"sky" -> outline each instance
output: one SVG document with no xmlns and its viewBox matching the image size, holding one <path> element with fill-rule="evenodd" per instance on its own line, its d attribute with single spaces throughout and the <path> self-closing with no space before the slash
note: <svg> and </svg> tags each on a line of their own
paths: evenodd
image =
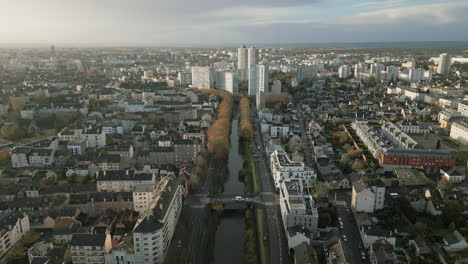
<svg viewBox="0 0 468 264">
<path fill-rule="evenodd" d="M 351 42 L 402 42 L 425 41 L 468 41 L 468 0 L 447 0 L 443 1 L 425 0 L 179 0 L 0 0 L 0 44 L 15 43 L 86 45 L 131 45 L 154 46 L 174 45 L 247 44 L 259 43 L 266 44 Z"/>
</svg>

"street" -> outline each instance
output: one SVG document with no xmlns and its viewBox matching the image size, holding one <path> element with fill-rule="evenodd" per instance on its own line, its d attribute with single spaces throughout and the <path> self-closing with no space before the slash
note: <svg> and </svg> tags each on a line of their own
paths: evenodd
<svg viewBox="0 0 468 264">
<path fill-rule="evenodd" d="M 257 161 L 257 165 L 259 169 L 259 173 L 261 177 L 262 191 L 262 197 L 267 206 L 265 206 L 266 210 L 266 215 L 268 226 L 269 245 L 268 249 L 269 253 L 267 259 L 267 263 L 288 263 L 288 248 L 285 235 L 278 203 L 279 199 L 276 194 L 272 177 L 269 168 L 269 160 L 266 154 L 261 136 L 261 131 L 259 123 L 256 122 L 255 127 L 257 128 L 257 132 L 255 136 L 255 144 L 253 147 L 254 154 L 256 151 L 256 145 L 260 147 L 259 154 Z"/>
<path fill-rule="evenodd" d="M 337 207 L 338 226 L 340 219 L 343 225 L 343 228 L 339 227 L 340 233 L 340 238 L 343 240 L 345 236 L 347 241 L 343 241 L 345 244 L 347 248 L 349 257 L 350 257 L 349 263 L 354 264 L 369 263 L 367 253 L 365 261 L 362 259 L 361 252 L 365 252 L 362 243 L 360 234 L 355 222 L 352 214 L 349 208 L 343 207 Z"/>
</svg>

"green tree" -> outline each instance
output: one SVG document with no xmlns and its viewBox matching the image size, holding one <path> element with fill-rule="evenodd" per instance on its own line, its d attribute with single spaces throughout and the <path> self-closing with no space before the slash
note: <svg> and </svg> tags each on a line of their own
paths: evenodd
<svg viewBox="0 0 468 264">
<path fill-rule="evenodd" d="M 451 183 L 446 179 L 443 179 L 439 180 L 439 181 L 437 185 L 437 189 L 442 190 L 446 190 L 451 188 L 452 187 L 452 183 Z"/>
<path fill-rule="evenodd" d="M 350 155 L 346 153 L 342 155 L 340 161 L 340 163 L 344 165 L 348 165 L 352 160 L 352 159 L 351 155 Z"/>
<path fill-rule="evenodd" d="M 314 194 L 320 197 L 324 197 L 328 196 L 329 190 L 329 186 L 327 182 L 319 181 L 314 185 Z"/>
</svg>

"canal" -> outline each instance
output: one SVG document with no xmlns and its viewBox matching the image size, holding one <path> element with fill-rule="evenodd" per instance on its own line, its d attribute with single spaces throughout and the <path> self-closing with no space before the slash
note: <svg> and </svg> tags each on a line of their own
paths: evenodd
<svg viewBox="0 0 468 264">
<path fill-rule="evenodd" d="M 245 232 L 244 212 L 238 211 L 231 211 L 229 212 L 223 212 L 220 219 L 215 236 L 214 255 L 213 263 L 218 264 L 236 264 L 244 262 L 244 230 Z M 238 121 L 236 116 L 234 116 L 232 122 L 230 138 L 230 150 L 228 160 L 228 172 L 224 184 L 224 194 L 232 195 L 244 193 L 244 183 L 239 180 L 239 172 L 241 171 L 243 164 L 243 158 L 239 150 L 238 125 Z"/>
</svg>

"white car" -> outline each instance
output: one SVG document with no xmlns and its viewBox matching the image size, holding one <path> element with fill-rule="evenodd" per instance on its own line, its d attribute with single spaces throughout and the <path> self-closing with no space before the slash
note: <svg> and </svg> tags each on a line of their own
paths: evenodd
<svg viewBox="0 0 468 264">
<path fill-rule="evenodd" d="M 343 235 L 343 239 L 346 243 L 347 242 L 347 238 L 346 235 Z"/>
<path fill-rule="evenodd" d="M 361 252 L 361 256 L 362 260 L 365 260 L 366 258 L 366 256 L 364 252 Z"/>
<path fill-rule="evenodd" d="M 243 200 L 244 199 L 240 196 L 236 196 L 235 199 L 236 200 L 241 201 L 239 200 Z"/>
</svg>

